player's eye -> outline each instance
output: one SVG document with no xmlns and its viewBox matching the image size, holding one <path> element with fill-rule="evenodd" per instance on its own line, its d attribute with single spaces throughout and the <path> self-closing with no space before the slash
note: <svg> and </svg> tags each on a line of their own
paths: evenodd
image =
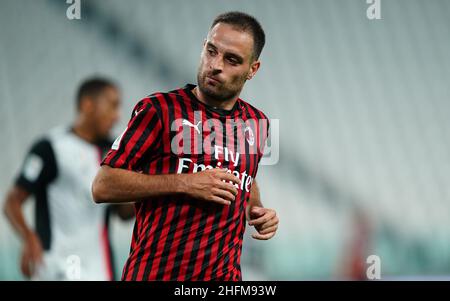
<svg viewBox="0 0 450 301">
<path fill-rule="evenodd" d="M 233 65 L 237 65 L 238 63 L 238 61 L 234 59 L 230 58 L 229 60 L 228 58 L 229 63 Z"/>
<path fill-rule="evenodd" d="M 214 50 L 210 49 L 207 50 L 210 56 L 214 56 L 216 53 Z"/>
</svg>

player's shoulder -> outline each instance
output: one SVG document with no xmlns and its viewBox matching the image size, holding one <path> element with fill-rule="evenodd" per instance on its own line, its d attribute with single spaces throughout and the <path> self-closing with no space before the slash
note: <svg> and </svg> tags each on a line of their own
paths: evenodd
<svg viewBox="0 0 450 301">
<path fill-rule="evenodd" d="M 63 126 L 57 126 L 48 130 L 33 141 L 32 146 L 33 149 L 47 149 L 52 146 L 55 142 L 56 141 L 61 139 L 67 136 L 68 132 L 69 131 L 67 127 Z"/>
<path fill-rule="evenodd" d="M 48 153 L 52 148 L 52 144 L 50 139 L 46 136 L 42 136 L 33 141 L 29 152 L 32 153 L 36 154 L 41 155 Z"/>
<path fill-rule="evenodd" d="M 62 130 L 59 126 L 58 128 L 54 128 L 41 135 L 32 142 L 29 150 L 29 154 L 33 154 L 38 156 L 46 160 L 54 160 L 54 154 L 55 144 L 59 140 L 61 140 L 61 136 L 63 135 Z"/>
<path fill-rule="evenodd" d="M 168 102 L 179 101 L 183 100 L 187 97 L 183 89 L 184 88 L 178 88 L 173 90 L 165 92 L 156 92 L 149 94 L 143 98 L 136 104 L 135 109 L 139 109 L 143 107 L 155 107 L 159 111 L 163 110 L 168 104 Z"/>
<path fill-rule="evenodd" d="M 161 102 L 160 98 L 163 97 L 164 92 L 154 92 L 156 93 L 149 94 L 146 96 L 140 99 L 136 105 L 137 106 L 143 106 L 148 105 L 153 106 L 161 103 Z"/>
<path fill-rule="evenodd" d="M 156 92 L 148 96 L 148 101 L 156 102 L 163 105 L 169 101 L 171 102 L 178 101 L 184 101 L 188 99 L 190 99 L 189 98 L 185 90 L 185 88 L 176 88 L 176 89 L 165 92 Z"/>
<path fill-rule="evenodd" d="M 136 116 L 142 112 L 145 113 L 155 110 L 159 112 L 161 111 L 161 102 L 160 97 L 162 96 L 160 92 L 156 92 L 148 95 L 140 99 L 134 106 L 131 117 L 132 118 Z"/>
<path fill-rule="evenodd" d="M 247 113 L 248 114 L 253 118 L 261 119 L 265 119 L 270 120 L 264 112 L 248 102 L 240 98 L 239 97 L 239 101 L 241 105 Z"/>
</svg>

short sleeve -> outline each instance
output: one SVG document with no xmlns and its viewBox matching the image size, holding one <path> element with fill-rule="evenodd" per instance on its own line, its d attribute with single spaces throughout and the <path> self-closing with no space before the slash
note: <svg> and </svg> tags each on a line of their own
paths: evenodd
<svg viewBox="0 0 450 301">
<path fill-rule="evenodd" d="M 114 142 L 111 148 L 100 165 L 107 165 L 116 168 L 121 168 L 131 170 L 137 170 L 139 162 L 144 155 L 157 152 L 160 146 L 162 138 L 162 124 L 157 110 L 151 99 L 147 98 L 140 101 L 133 110 L 132 115 L 126 129 Z"/>
<path fill-rule="evenodd" d="M 57 175 L 57 167 L 54 153 L 50 142 L 46 139 L 42 139 L 33 144 L 33 145 L 27 154 L 15 183 L 16 184 L 30 193 L 34 193 L 40 189 L 45 187 L 55 179 Z"/>
</svg>

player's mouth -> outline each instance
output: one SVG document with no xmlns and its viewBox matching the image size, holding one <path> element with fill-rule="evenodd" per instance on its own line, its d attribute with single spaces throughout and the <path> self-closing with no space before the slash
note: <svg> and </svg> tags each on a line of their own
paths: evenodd
<svg viewBox="0 0 450 301">
<path fill-rule="evenodd" d="M 216 85 L 223 83 L 218 79 L 214 77 L 208 76 L 206 76 L 207 81 L 211 84 Z"/>
</svg>

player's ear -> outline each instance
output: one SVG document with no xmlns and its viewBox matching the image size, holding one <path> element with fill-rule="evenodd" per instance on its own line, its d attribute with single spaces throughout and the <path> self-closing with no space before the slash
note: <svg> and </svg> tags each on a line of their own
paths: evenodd
<svg viewBox="0 0 450 301">
<path fill-rule="evenodd" d="M 251 65 L 249 75 L 248 73 L 247 80 L 251 80 L 255 75 L 259 69 L 261 64 L 259 60 L 255 60 Z"/>
</svg>

